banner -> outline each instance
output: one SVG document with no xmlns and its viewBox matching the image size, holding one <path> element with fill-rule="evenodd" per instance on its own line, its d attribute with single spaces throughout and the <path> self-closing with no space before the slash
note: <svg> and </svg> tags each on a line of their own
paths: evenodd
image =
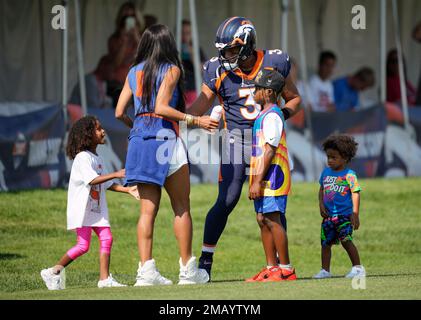
<svg viewBox="0 0 421 320">
<path fill-rule="evenodd" d="M 63 142 L 65 134 L 64 120 L 61 106 L 56 104 L 39 104 L 29 103 L 25 104 L 1 103 L 0 108 L 0 191 L 8 191 L 38 188 L 51 188 L 63 185 L 66 172 L 65 154 Z"/>
<path fill-rule="evenodd" d="M 421 176 L 421 108 L 410 108 L 410 127 L 406 130 L 401 123 L 395 122 L 386 116 L 385 108 L 381 105 L 355 112 L 331 113 L 311 113 L 314 144 L 310 138 L 309 129 L 304 126 L 295 126 L 293 121 L 287 120 L 287 142 L 289 151 L 294 163 L 292 175 L 293 181 L 317 181 L 321 172 L 326 165 L 326 156 L 322 148 L 323 141 L 330 134 L 336 132 L 352 134 L 358 143 L 358 153 L 349 166 L 357 172 L 359 177 L 390 177 Z M 0 191 L 9 191 L 38 188 L 67 187 L 72 163 L 65 155 L 66 129 L 60 104 L 36 103 L 0 103 Z M 191 183 L 218 183 L 220 143 L 218 136 L 209 135 L 203 130 L 188 130 L 188 138 L 184 137 L 191 158 L 190 173 Z M 128 141 L 129 128 L 115 118 L 113 109 L 88 109 L 89 114 L 97 116 L 106 131 L 107 136 L 105 145 L 98 145 L 97 152 L 103 158 L 108 173 L 124 168 Z M 80 107 L 69 108 L 71 123 L 81 117 Z M 208 150 L 202 153 L 199 161 L 195 157 L 199 150 Z M 213 160 L 207 163 L 208 158 Z"/>
<path fill-rule="evenodd" d="M 352 135 L 358 143 L 358 150 L 355 158 L 350 164 L 350 168 L 356 171 L 360 177 L 390 177 L 421 176 L 421 147 L 420 143 L 421 133 L 421 108 L 409 108 L 410 127 L 406 130 L 401 122 L 391 121 L 390 116 L 383 104 L 355 112 L 344 112 L 330 113 L 312 112 L 311 116 L 314 144 L 311 143 L 310 135 L 308 129 L 302 125 L 295 125 L 287 127 L 287 135 L 288 147 L 294 161 L 294 169 L 292 176 L 295 181 L 317 181 L 319 175 L 326 164 L 326 157 L 322 147 L 323 140 L 333 133 L 344 133 Z"/>
<path fill-rule="evenodd" d="M 387 123 L 383 106 L 377 106 L 371 108 L 362 110 L 358 112 L 345 112 L 329 113 L 313 112 L 311 116 L 313 128 L 313 134 L 314 142 L 321 150 L 323 141 L 332 133 L 345 133 L 353 136 L 358 144 L 358 148 L 356 156 L 349 166 L 358 173 L 360 177 L 373 177 L 377 175 L 377 171 L 382 159 L 382 155 L 385 139 L 385 131 Z"/>
</svg>

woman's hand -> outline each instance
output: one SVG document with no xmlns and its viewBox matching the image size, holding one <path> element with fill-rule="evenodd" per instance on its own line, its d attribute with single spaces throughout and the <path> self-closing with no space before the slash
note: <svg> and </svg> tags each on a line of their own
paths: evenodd
<svg viewBox="0 0 421 320">
<path fill-rule="evenodd" d="M 210 131 L 219 127 L 219 121 L 213 120 L 215 119 L 211 119 L 209 115 L 204 115 L 206 116 L 201 116 L 197 118 L 197 124 L 199 127 L 204 129 Z"/>
<path fill-rule="evenodd" d="M 133 187 L 129 187 L 128 193 L 134 197 L 135 199 L 140 200 L 140 198 L 137 186 L 131 186 Z"/>
</svg>

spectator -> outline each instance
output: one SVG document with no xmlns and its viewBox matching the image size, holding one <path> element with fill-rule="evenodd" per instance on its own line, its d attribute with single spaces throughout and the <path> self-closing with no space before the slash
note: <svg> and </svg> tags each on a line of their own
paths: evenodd
<svg viewBox="0 0 421 320">
<path fill-rule="evenodd" d="M 334 99 L 334 93 L 333 86 L 331 80 L 329 80 L 333 73 L 336 65 L 336 56 L 333 52 L 329 51 L 324 51 L 320 53 L 319 60 L 318 72 L 311 77 L 309 81 L 309 90 L 310 92 L 309 103 L 312 110 L 318 112 L 324 112 L 328 111 L 330 112 L 335 110 Z"/>
<path fill-rule="evenodd" d="M 100 60 L 95 70 L 85 76 L 86 95 L 87 101 L 87 107 L 92 108 L 112 108 L 112 98 L 106 95 L 107 89 L 106 82 L 110 79 L 111 75 L 111 69 L 108 56 L 103 56 Z M 81 105 L 80 86 L 78 82 L 72 92 L 69 102 L 70 104 Z"/>
<path fill-rule="evenodd" d="M 401 103 L 402 95 L 401 97 L 400 81 L 398 63 L 398 55 L 396 49 L 392 49 L 388 54 L 387 59 L 387 71 L 386 69 L 387 77 L 387 101 L 394 103 Z M 415 88 L 406 77 L 405 59 L 403 63 L 404 67 L 404 71 L 406 90 L 408 105 L 415 105 L 416 101 L 416 90 Z"/>
<path fill-rule="evenodd" d="M 359 92 L 367 89 L 373 86 L 375 82 L 375 77 L 374 72 L 371 68 L 367 67 L 363 67 L 354 74 L 337 79 L 333 82 L 334 92 L 334 99 L 336 107 L 336 111 L 348 111 L 356 109 L 359 105 Z"/>
<path fill-rule="evenodd" d="M 129 69 L 133 62 L 144 25 L 143 17 L 136 8 L 134 3 L 132 1 L 128 1 L 121 6 L 118 12 L 116 20 L 116 27 L 115 31 L 108 40 L 108 53 L 112 69 L 112 73 L 111 78 L 108 84 L 109 94 L 113 97 L 114 105 L 115 106 L 129 70 Z"/>
<path fill-rule="evenodd" d="M 191 25 L 190 20 L 182 20 L 182 43 L 181 54 L 182 62 L 185 72 L 185 80 L 186 102 L 186 106 L 190 106 L 190 105 L 196 98 L 195 78 L 194 73 L 193 50 L 192 40 Z M 200 56 L 201 66 L 206 61 L 206 57 L 202 49 L 200 47 Z"/>
<path fill-rule="evenodd" d="M 143 29 L 146 29 L 153 25 L 158 23 L 158 20 L 156 16 L 149 14 L 145 14 L 144 16 L 145 28 Z"/>
<path fill-rule="evenodd" d="M 421 44 L 421 22 L 420 20 L 414 28 L 412 34 L 413 39 L 419 43 Z M 417 106 L 421 106 L 421 71 L 420 73 L 418 82 L 417 95 L 416 100 L 416 104 Z"/>
</svg>

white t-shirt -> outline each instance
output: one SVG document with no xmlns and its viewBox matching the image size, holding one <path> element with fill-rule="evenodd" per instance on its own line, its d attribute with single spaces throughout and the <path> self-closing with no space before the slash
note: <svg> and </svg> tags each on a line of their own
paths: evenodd
<svg viewBox="0 0 421 320">
<path fill-rule="evenodd" d="M 282 136 L 283 128 L 283 123 L 281 118 L 277 114 L 272 112 L 265 116 L 262 126 L 263 133 L 266 143 L 267 143 L 275 147 L 278 147 L 280 141 Z"/>
<path fill-rule="evenodd" d="M 105 192 L 114 182 L 111 180 L 101 184 L 92 186 L 89 183 L 97 177 L 106 174 L 106 170 L 103 160 L 98 156 L 88 151 L 84 151 L 77 154 L 73 162 L 70 177 L 68 191 L 67 214 L 67 230 L 73 230 L 85 226 L 93 226 L 110 227 L 109 223 L 108 210 L 106 201 Z"/>
<path fill-rule="evenodd" d="M 262 129 L 265 142 L 277 148 L 281 139 L 284 128 L 283 122 L 279 115 L 272 112 L 265 116 L 262 125 Z M 292 159 L 288 151 L 288 157 L 289 161 L 290 171 L 292 171 L 294 166 Z"/>
<path fill-rule="evenodd" d="M 334 91 L 332 83 L 330 80 L 323 81 L 319 76 L 320 75 L 314 74 L 309 81 L 309 91 L 310 97 L 308 97 L 308 101 L 311 105 L 313 111 L 319 112 L 323 112 L 327 111 L 328 104 L 334 104 Z"/>
</svg>

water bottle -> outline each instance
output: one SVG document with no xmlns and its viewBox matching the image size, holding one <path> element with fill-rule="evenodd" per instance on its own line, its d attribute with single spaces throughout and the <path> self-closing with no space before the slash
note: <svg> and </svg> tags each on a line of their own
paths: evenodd
<svg viewBox="0 0 421 320">
<path fill-rule="evenodd" d="M 219 122 L 222 116 L 223 108 L 221 105 L 216 105 L 212 110 L 210 117 L 212 119 Z M 213 130 L 208 134 L 215 134 L 215 131 Z"/>
<path fill-rule="evenodd" d="M 213 109 L 211 113 L 210 118 L 219 122 L 222 116 L 223 108 L 221 105 L 216 105 Z"/>
</svg>

